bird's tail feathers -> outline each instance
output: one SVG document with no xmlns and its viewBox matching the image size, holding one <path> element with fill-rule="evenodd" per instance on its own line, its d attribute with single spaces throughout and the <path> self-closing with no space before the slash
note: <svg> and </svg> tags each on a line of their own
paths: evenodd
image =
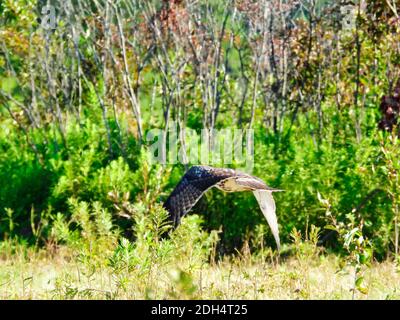
<svg viewBox="0 0 400 320">
<path fill-rule="evenodd" d="M 254 190 L 253 192 L 259 204 L 260 208 L 268 223 L 270 227 L 275 240 L 277 245 L 278 251 L 280 251 L 280 242 L 278 224 L 276 214 L 276 209 L 274 200 L 272 196 L 272 192 L 269 190 Z"/>
</svg>

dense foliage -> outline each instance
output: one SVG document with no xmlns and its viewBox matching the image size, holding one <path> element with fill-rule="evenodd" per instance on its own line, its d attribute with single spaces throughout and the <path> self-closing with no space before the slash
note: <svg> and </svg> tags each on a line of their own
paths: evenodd
<svg viewBox="0 0 400 320">
<path fill-rule="evenodd" d="M 169 253 L 206 260 L 213 249 L 223 254 L 248 243 L 258 250 L 275 244 L 252 194 L 226 194 L 211 190 L 193 211 L 199 215 L 189 216 L 168 241 L 159 239 L 167 215 L 160 205 L 185 171 L 185 165 L 148 164 L 146 132 L 154 128 L 168 128 L 173 121 L 181 129 L 253 128 L 255 137 L 254 174 L 286 192 L 276 194 L 277 211 L 283 243 L 290 244 L 296 231 L 307 235 L 314 226 L 319 227 L 319 244 L 337 252 L 358 254 L 358 263 L 373 251 L 378 260 L 399 252 L 399 143 L 396 134 L 378 129 L 381 96 L 392 93 L 399 76 L 399 22 L 395 1 L 364 1 L 353 7 L 354 25 L 345 25 L 336 1 L 120 1 L 71 1 L 65 6 L 54 0 L 56 19 L 54 28 L 44 28 L 46 1 L 20 0 L 0 2 L 0 237 L 43 246 L 56 247 L 60 244 L 93 249 L 108 247 L 113 253 L 110 263 L 117 269 L 124 267 L 125 259 L 144 262 Z M 177 244 L 198 243 L 191 248 Z M 179 145 L 186 145 L 183 134 Z M 196 250 L 185 254 L 178 250 Z"/>
</svg>

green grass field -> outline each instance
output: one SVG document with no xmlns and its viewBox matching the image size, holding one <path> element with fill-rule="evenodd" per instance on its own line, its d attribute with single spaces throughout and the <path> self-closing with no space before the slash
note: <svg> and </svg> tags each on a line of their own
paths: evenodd
<svg viewBox="0 0 400 320">
<path fill-rule="evenodd" d="M 354 267 L 343 265 L 342 260 L 333 254 L 319 253 L 314 252 L 312 256 L 302 255 L 286 257 L 251 255 L 245 250 L 236 256 L 212 263 L 206 262 L 200 265 L 192 265 L 185 263 L 171 263 L 166 265 L 154 260 L 149 271 L 144 271 L 140 266 L 130 269 L 116 271 L 106 263 L 90 261 L 66 248 L 61 247 L 53 255 L 44 250 L 37 251 L 21 249 L 9 257 L 2 256 L 0 260 L 0 299 L 400 299 L 400 272 L 394 261 L 375 262 L 363 272 L 363 292 L 354 289 Z"/>
</svg>

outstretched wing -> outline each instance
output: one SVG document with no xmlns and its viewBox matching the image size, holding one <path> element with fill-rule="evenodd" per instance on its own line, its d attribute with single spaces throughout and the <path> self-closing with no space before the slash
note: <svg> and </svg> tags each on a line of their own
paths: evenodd
<svg viewBox="0 0 400 320">
<path fill-rule="evenodd" d="M 234 175 L 234 171 L 227 169 L 221 169 L 204 166 L 193 166 L 187 171 L 164 204 L 164 208 L 170 213 L 170 217 L 176 226 L 180 223 L 180 219 L 192 208 L 206 191 L 222 180 L 226 179 Z"/>
<path fill-rule="evenodd" d="M 280 248 L 280 243 L 279 232 L 276 214 L 276 208 L 274 200 L 272 195 L 272 191 L 266 190 L 254 190 L 253 192 L 266 219 L 271 229 L 273 235 L 277 244 L 278 250 L 279 252 Z"/>
</svg>

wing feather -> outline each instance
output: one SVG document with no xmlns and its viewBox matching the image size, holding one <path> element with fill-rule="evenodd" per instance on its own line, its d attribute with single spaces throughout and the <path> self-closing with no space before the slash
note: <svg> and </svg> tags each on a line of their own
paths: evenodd
<svg viewBox="0 0 400 320">
<path fill-rule="evenodd" d="M 276 208 L 274 200 L 271 191 L 267 190 L 254 190 L 253 193 L 257 200 L 259 204 L 260 208 L 263 213 L 271 229 L 273 235 L 277 244 L 278 252 L 280 249 L 280 243 L 279 232 L 276 214 Z"/>
<path fill-rule="evenodd" d="M 191 209 L 208 189 L 214 186 L 219 182 L 230 177 L 234 174 L 234 170 L 221 169 L 204 166 L 193 166 L 187 171 L 164 204 L 164 208 L 170 213 L 170 217 L 176 226 L 180 223 L 180 219 Z"/>
</svg>

